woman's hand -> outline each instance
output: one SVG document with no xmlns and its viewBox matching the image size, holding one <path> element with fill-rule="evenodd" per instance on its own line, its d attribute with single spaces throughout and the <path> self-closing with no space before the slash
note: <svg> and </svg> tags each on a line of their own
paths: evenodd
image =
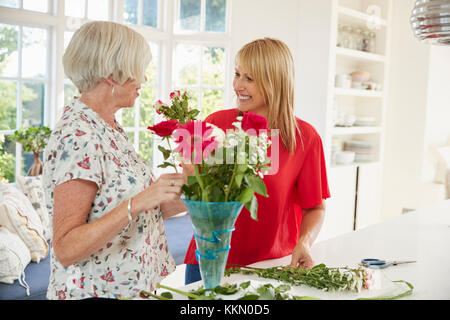
<svg viewBox="0 0 450 320">
<path fill-rule="evenodd" d="M 307 269 L 311 269 L 314 265 L 314 262 L 311 257 L 310 248 L 308 245 L 302 242 L 298 242 L 294 249 L 292 254 L 292 258 L 290 266 L 293 267 L 301 266 Z"/>
<path fill-rule="evenodd" d="M 193 164 L 186 164 L 182 163 L 181 165 L 183 169 L 183 174 L 187 176 L 194 175 L 195 175 L 195 169 Z"/>
<path fill-rule="evenodd" d="M 178 200 L 181 195 L 181 187 L 187 182 L 187 178 L 184 174 L 176 173 L 169 174 L 163 174 L 147 188 L 132 199 L 132 212 L 141 212 L 145 210 L 150 210 L 164 203 Z"/>
</svg>

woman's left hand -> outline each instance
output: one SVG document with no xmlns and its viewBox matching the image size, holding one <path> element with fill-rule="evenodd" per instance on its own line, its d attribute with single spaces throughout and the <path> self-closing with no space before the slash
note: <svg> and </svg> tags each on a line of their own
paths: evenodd
<svg viewBox="0 0 450 320">
<path fill-rule="evenodd" d="M 310 268 L 314 267 L 314 262 L 312 258 L 311 259 L 310 247 L 306 244 L 299 242 L 295 247 L 292 254 L 292 258 L 290 266 L 292 267 L 296 267 L 301 266 L 307 269 L 312 269 Z"/>
</svg>

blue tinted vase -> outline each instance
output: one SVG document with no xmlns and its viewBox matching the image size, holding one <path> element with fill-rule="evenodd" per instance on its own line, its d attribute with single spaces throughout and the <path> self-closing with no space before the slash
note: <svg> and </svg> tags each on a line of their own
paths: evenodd
<svg viewBox="0 0 450 320">
<path fill-rule="evenodd" d="M 205 289 L 210 289 L 219 285 L 223 276 L 230 248 L 231 237 L 235 222 L 244 205 L 238 202 L 210 202 L 194 201 L 183 199 L 190 215 L 194 231 L 194 236 L 197 248 L 196 253 L 196 257 L 199 264 L 200 272 Z"/>
</svg>

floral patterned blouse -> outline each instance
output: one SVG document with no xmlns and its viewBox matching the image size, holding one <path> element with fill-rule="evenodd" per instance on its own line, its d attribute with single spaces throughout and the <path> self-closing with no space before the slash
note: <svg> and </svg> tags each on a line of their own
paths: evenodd
<svg viewBox="0 0 450 320">
<path fill-rule="evenodd" d="M 46 202 L 51 217 L 53 213 L 53 191 L 56 186 L 72 179 L 82 179 L 96 182 L 98 189 L 92 208 L 88 215 L 88 222 L 95 221 L 147 187 L 152 183 L 153 174 L 150 168 L 137 154 L 122 128 L 117 123 L 119 130 L 115 130 L 94 111 L 75 98 L 71 105 L 66 107 L 62 116 L 55 128 L 44 153 L 44 183 Z M 157 283 L 175 269 L 175 263 L 169 251 L 161 212 L 159 206 L 138 215 L 131 223 L 101 249 L 87 259 L 76 263 L 68 267 L 64 267 L 56 260 L 52 246 L 50 246 L 51 264 L 51 272 L 47 295 L 47 299 L 82 299 L 92 297 L 123 298 L 136 298 L 141 290 L 154 291 Z"/>
</svg>

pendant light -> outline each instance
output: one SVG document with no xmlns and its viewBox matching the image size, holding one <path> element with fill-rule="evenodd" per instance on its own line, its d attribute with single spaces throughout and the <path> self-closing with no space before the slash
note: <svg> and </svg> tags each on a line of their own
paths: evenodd
<svg viewBox="0 0 450 320">
<path fill-rule="evenodd" d="M 450 45 L 450 0 L 417 0 L 411 16 L 411 26 L 416 37 L 423 42 L 431 44 L 446 45 Z"/>
</svg>

